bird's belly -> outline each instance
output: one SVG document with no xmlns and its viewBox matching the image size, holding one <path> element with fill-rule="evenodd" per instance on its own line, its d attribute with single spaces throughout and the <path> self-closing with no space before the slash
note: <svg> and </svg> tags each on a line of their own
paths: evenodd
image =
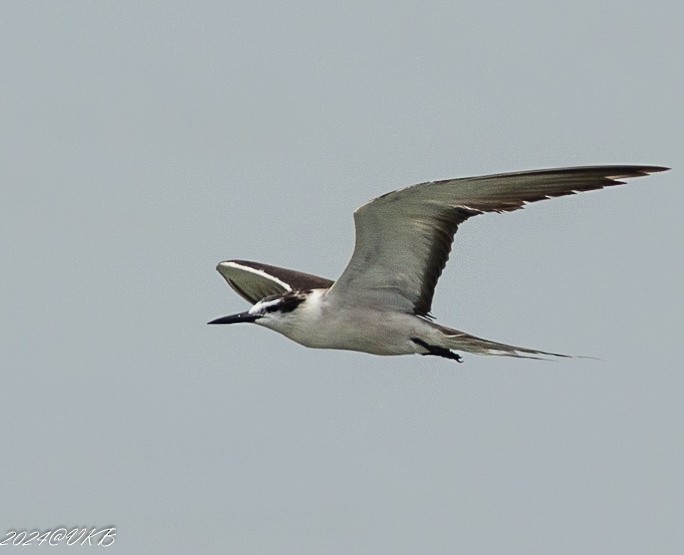
<svg viewBox="0 0 684 555">
<path fill-rule="evenodd" d="M 291 339 L 307 347 L 361 351 L 378 355 L 391 355 L 412 354 L 418 352 L 417 344 L 410 338 L 424 336 L 424 327 L 430 327 L 427 323 L 412 315 L 377 311 L 346 311 L 340 310 L 321 318 L 307 322 L 301 322 L 293 329 L 279 331 Z"/>
</svg>

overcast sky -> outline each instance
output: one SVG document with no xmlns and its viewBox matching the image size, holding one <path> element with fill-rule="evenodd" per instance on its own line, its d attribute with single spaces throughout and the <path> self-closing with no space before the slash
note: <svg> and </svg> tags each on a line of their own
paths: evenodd
<svg viewBox="0 0 684 555">
<path fill-rule="evenodd" d="M 0 6 L 0 255 L 0 355 L 2 361 L 0 531 L 115 526 L 118 553 L 352 554 L 681 554 L 684 549 L 684 485 L 683 254 L 684 76 L 681 2 L 529 2 L 205 2 L 200 4 L 101 2 L 3 2 Z M 674 170 L 612 189 L 544 202 L 513 214 L 478 216 L 462 226 L 435 298 L 433 313 L 446 325 L 495 340 L 557 352 L 598 357 L 545 363 L 465 354 L 463 365 L 434 357 L 376 357 L 360 353 L 309 350 L 257 326 L 207 327 L 207 320 L 248 308 L 213 269 L 219 260 L 243 257 L 336 278 L 354 247 L 352 211 L 379 194 L 420 181 L 519 170 L 588 164 L 658 164 Z"/>
</svg>

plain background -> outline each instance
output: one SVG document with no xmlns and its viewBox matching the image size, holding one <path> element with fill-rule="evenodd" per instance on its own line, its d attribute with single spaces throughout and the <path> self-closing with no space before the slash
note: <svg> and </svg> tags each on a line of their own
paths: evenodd
<svg viewBox="0 0 684 555">
<path fill-rule="evenodd" d="M 3 2 L 0 8 L 1 83 L 0 354 L 2 360 L 0 530 L 116 525 L 116 553 L 677 554 L 684 552 L 684 411 L 682 247 L 684 76 L 681 2 L 592 2 L 207 2 L 203 3 Z M 462 227 L 435 297 L 434 314 L 444 323 L 494 340 L 603 359 L 542 362 L 466 355 L 464 365 L 431 357 L 375 357 L 358 353 L 307 350 L 270 331 L 251 326 L 206 327 L 207 320 L 247 308 L 213 269 L 219 260 L 244 257 L 336 278 L 353 250 L 352 210 L 381 193 L 425 180 L 548 167 L 612 163 L 661 164 L 675 169 L 614 189 L 546 202 L 510 215 L 477 217 Z"/>
</svg>

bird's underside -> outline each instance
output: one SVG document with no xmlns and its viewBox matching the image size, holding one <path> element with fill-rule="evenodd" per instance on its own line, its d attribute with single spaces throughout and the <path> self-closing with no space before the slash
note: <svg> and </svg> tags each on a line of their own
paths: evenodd
<svg viewBox="0 0 684 555">
<path fill-rule="evenodd" d="M 430 313 L 435 287 L 448 258 L 455 233 L 461 223 L 474 216 L 488 212 L 500 213 L 518 210 L 531 202 L 623 184 L 622 179 L 643 176 L 668 169 L 655 166 L 598 166 L 541 170 L 422 183 L 382 195 L 355 211 L 356 245 L 347 267 L 336 281 L 284 268 L 242 260 L 220 262 L 217 269 L 232 288 L 254 306 L 247 312 L 216 319 L 211 324 L 251 322 L 266 326 L 308 347 L 353 350 L 384 355 L 417 354 L 442 357 L 460 362 L 461 358 L 454 350 L 486 355 L 547 359 L 566 355 L 491 341 L 433 323 Z"/>
<path fill-rule="evenodd" d="M 280 332 L 306 347 L 351 350 L 386 356 L 391 355 L 416 354 L 442 357 L 462 363 L 462 357 L 453 350 L 475 354 L 537 359 L 545 359 L 551 357 L 567 357 L 567 355 L 506 344 L 485 339 L 440 325 L 429 318 L 413 314 L 389 315 L 355 312 L 350 316 L 346 310 L 334 310 L 333 315 L 322 322 L 303 322 L 295 331 Z M 246 300 L 255 304 L 268 299 L 315 299 L 316 295 L 310 295 L 311 291 L 326 291 L 334 283 L 329 279 L 288 269 L 246 260 L 221 261 L 217 268 L 229 285 Z M 365 334 L 357 334 L 355 325 L 361 325 L 360 319 L 370 323 Z M 329 327 L 338 332 L 329 331 Z"/>
</svg>

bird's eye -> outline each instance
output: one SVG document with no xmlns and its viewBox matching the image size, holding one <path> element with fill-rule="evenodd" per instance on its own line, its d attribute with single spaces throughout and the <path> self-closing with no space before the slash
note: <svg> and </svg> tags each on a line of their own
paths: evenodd
<svg viewBox="0 0 684 555">
<path fill-rule="evenodd" d="M 270 313 L 273 312 L 277 311 L 279 307 L 280 306 L 276 304 L 272 304 L 265 307 L 266 312 Z"/>
</svg>

